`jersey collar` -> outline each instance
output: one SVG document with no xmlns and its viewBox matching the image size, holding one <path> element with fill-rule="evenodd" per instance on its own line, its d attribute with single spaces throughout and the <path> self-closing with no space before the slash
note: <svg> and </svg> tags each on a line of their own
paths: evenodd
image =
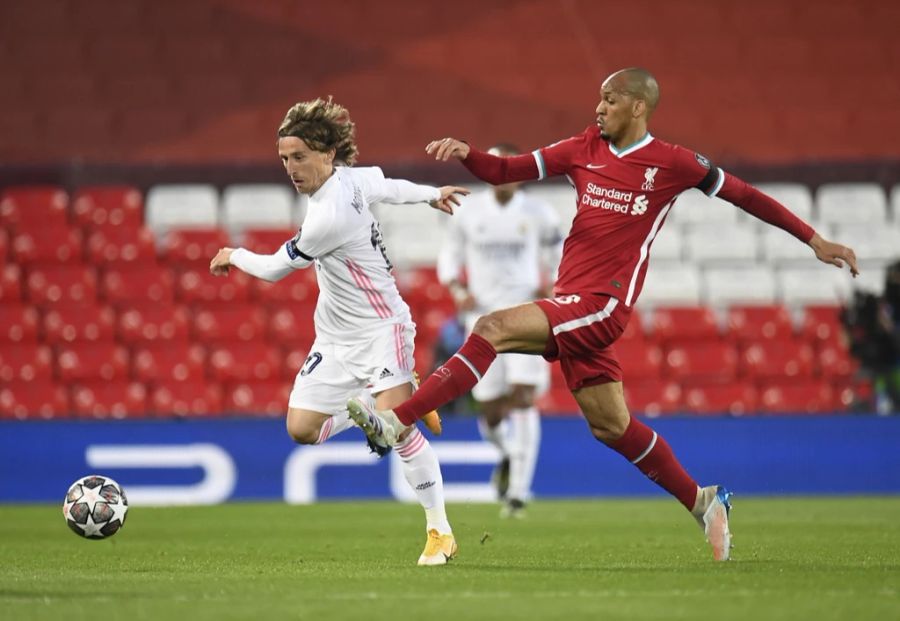
<svg viewBox="0 0 900 621">
<path fill-rule="evenodd" d="M 314 193 L 309 195 L 309 200 L 319 200 L 328 193 L 328 189 L 338 183 L 337 179 L 338 179 L 341 173 L 339 166 L 335 166 L 332 173 L 329 177 Z"/>
<path fill-rule="evenodd" d="M 652 142 L 653 137 L 648 131 L 642 138 L 628 146 L 620 150 L 613 146 L 611 142 L 608 143 L 609 150 L 618 158 L 622 158 L 638 150 Z"/>
</svg>

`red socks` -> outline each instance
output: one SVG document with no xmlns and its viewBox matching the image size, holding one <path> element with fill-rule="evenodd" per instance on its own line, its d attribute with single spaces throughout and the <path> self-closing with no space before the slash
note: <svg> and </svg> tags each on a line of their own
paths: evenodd
<svg viewBox="0 0 900 621">
<path fill-rule="evenodd" d="M 632 417 L 623 436 L 608 446 L 624 456 L 649 478 L 678 499 L 691 512 L 696 500 L 698 486 L 679 463 L 667 442 L 647 425 Z"/>
<path fill-rule="evenodd" d="M 497 355 L 495 348 L 485 338 L 473 333 L 468 338 L 459 351 L 427 378 L 408 400 L 393 409 L 399 420 L 406 425 L 410 425 L 427 413 L 471 390 L 490 366 Z"/>
</svg>

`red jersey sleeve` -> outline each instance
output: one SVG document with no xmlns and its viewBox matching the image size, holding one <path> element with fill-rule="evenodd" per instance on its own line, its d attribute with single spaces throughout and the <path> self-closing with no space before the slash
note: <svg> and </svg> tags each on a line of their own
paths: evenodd
<svg viewBox="0 0 900 621">
<path fill-rule="evenodd" d="M 592 126 L 577 135 L 531 152 L 538 169 L 538 179 L 567 174 L 572 164 L 575 155 L 583 152 L 588 144 L 589 135 L 592 130 L 596 131 L 596 126 Z"/>
<path fill-rule="evenodd" d="M 496 185 L 507 183 L 534 180 L 539 179 L 537 166 L 534 158 L 529 154 L 504 157 L 493 155 L 470 147 L 469 155 L 461 162 L 472 174 L 483 181 Z"/>
<path fill-rule="evenodd" d="M 709 159 L 698 153 L 676 145 L 674 156 L 674 168 L 683 184 L 685 189 L 697 188 L 709 196 L 715 196 L 721 188 L 724 182 L 725 174 L 722 170 L 711 163 Z"/>
<path fill-rule="evenodd" d="M 718 196 L 734 204 L 757 218 L 784 230 L 803 242 L 808 243 L 815 234 L 815 230 L 808 224 L 778 202 L 742 180 L 728 173 L 724 173 L 724 183 L 718 192 Z"/>
<path fill-rule="evenodd" d="M 782 229 L 805 243 L 809 241 L 815 233 L 814 229 L 775 200 L 738 178 L 713 165 L 707 158 L 698 153 L 676 146 L 676 168 L 683 179 L 686 189 L 696 187 L 711 197 L 717 196 L 735 205 L 759 219 Z"/>
</svg>

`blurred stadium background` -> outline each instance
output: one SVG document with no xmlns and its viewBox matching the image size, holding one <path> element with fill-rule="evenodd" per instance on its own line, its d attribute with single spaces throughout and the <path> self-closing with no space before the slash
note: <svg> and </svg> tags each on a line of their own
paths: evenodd
<svg viewBox="0 0 900 621">
<path fill-rule="evenodd" d="M 459 165 L 429 163 L 423 147 L 432 138 L 453 135 L 483 146 L 503 140 L 531 149 L 573 134 L 592 122 L 600 81 L 623 66 L 644 65 L 659 77 L 663 100 L 651 126 L 654 134 L 697 150 L 776 197 L 825 234 L 855 247 L 863 271 L 860 280 L 815 263 L 807 247 L 727 206 L 690 193 L 683 197 L 656 243 L 638 316 L 618 347 L 632 409 L 653 416 L 839 415 L 846 412 L 889 413 L 840 318 L 858 289 L 882 296 L 888 266 L 900 256 L 900 44 L 896 36 L 900 5 L 882 0 L 636 1 L 626 3 L 580 0 L 335 1 L 331 2 L 204 0 L 173 2 L 90 0 L 7 1 L 0 5 L 0 415 L 5 437 L 13 444 L 25 420 L 259 417 L 281 418 L 293 378 L 312 340 L 316 282 L 311 270 L 272 286 L 235 274 L 223 281 L 207 274 L 208 259 L 223 245 L 271 251 L 296 230 L 305 209 L 285 180 L 274 150 L 275 129 L 291 103 L 329 94 L 349 109 L 357 125 L 362 164 L 380 164 L 390 176 L 476 186 Z M 435 279 L 434 262 L 442 232 L 441 215 L 428 209 L 394 208 L 378 210 L 401 287 L 419 326 L 416 362 L 421 373 L 431 370 L 442 326 L 454 314 L 451 298 Z M 553 386 L 540 403 L 545 415 L 575 417 L 576 408 L 556 371 Z M 526 189 L 551 202 L 568 222 L 574 214 L 574 195 L 567 185 L 541 184 Z"/>
</svg>

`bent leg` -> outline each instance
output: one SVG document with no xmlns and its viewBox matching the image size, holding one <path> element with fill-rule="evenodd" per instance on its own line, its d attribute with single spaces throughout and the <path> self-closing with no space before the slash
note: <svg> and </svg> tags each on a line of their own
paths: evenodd
<svg viewBox="0 0 900 621">
<path fill-rule="evenodd" d="M 546 316 L 537 304 L 529 303 L 523 305 L 490 313 L 477 321 L 472 333 L 459 351 L 427 378 L 411 398 L 393 410 L 397 417 L 403 424 L 409 425 L 426 414 L 470 391 L 488 369 L 498 353 L 510 351 L 533 354 L 540 354 L 545 351 L 550 332 L 550 326 Z"/>
<path fill-rule="evenodd" d="M 404 475 L 426 515 L 426 531 L 435 530 L 444 535 L 453 533 L 446 514 L 442 476 L 439 463 L 433 448 L 417 427 L 413 425 L 401 438 L 394 448 L 402 464 Z M 413 394 L 413 385 L 403 384 L 376 394 L 376 409 L 391 409 Z"/>
<path fill-rule="evenodd" d="M 289 407 L 286 420 L 286 425 L 288 433 L 294 441 L 300 444 L 319 444 L 348 428 L 353 424 L 346 413 L 332 416 L 319 412 L 301 408 Z"/>
<path fill-rule="evenodd" d="M 694 510 L 698 495 L 699 487 L 678 461 L 668 443 L 648 426 L 631 416 L 626 406 L 621 382 L 610 382 L 581 388 L 573 393 L 586 419 L 594 437 L 625 457 L 649 478 L 674 496 L 690 511 Z"/>
</svg>

